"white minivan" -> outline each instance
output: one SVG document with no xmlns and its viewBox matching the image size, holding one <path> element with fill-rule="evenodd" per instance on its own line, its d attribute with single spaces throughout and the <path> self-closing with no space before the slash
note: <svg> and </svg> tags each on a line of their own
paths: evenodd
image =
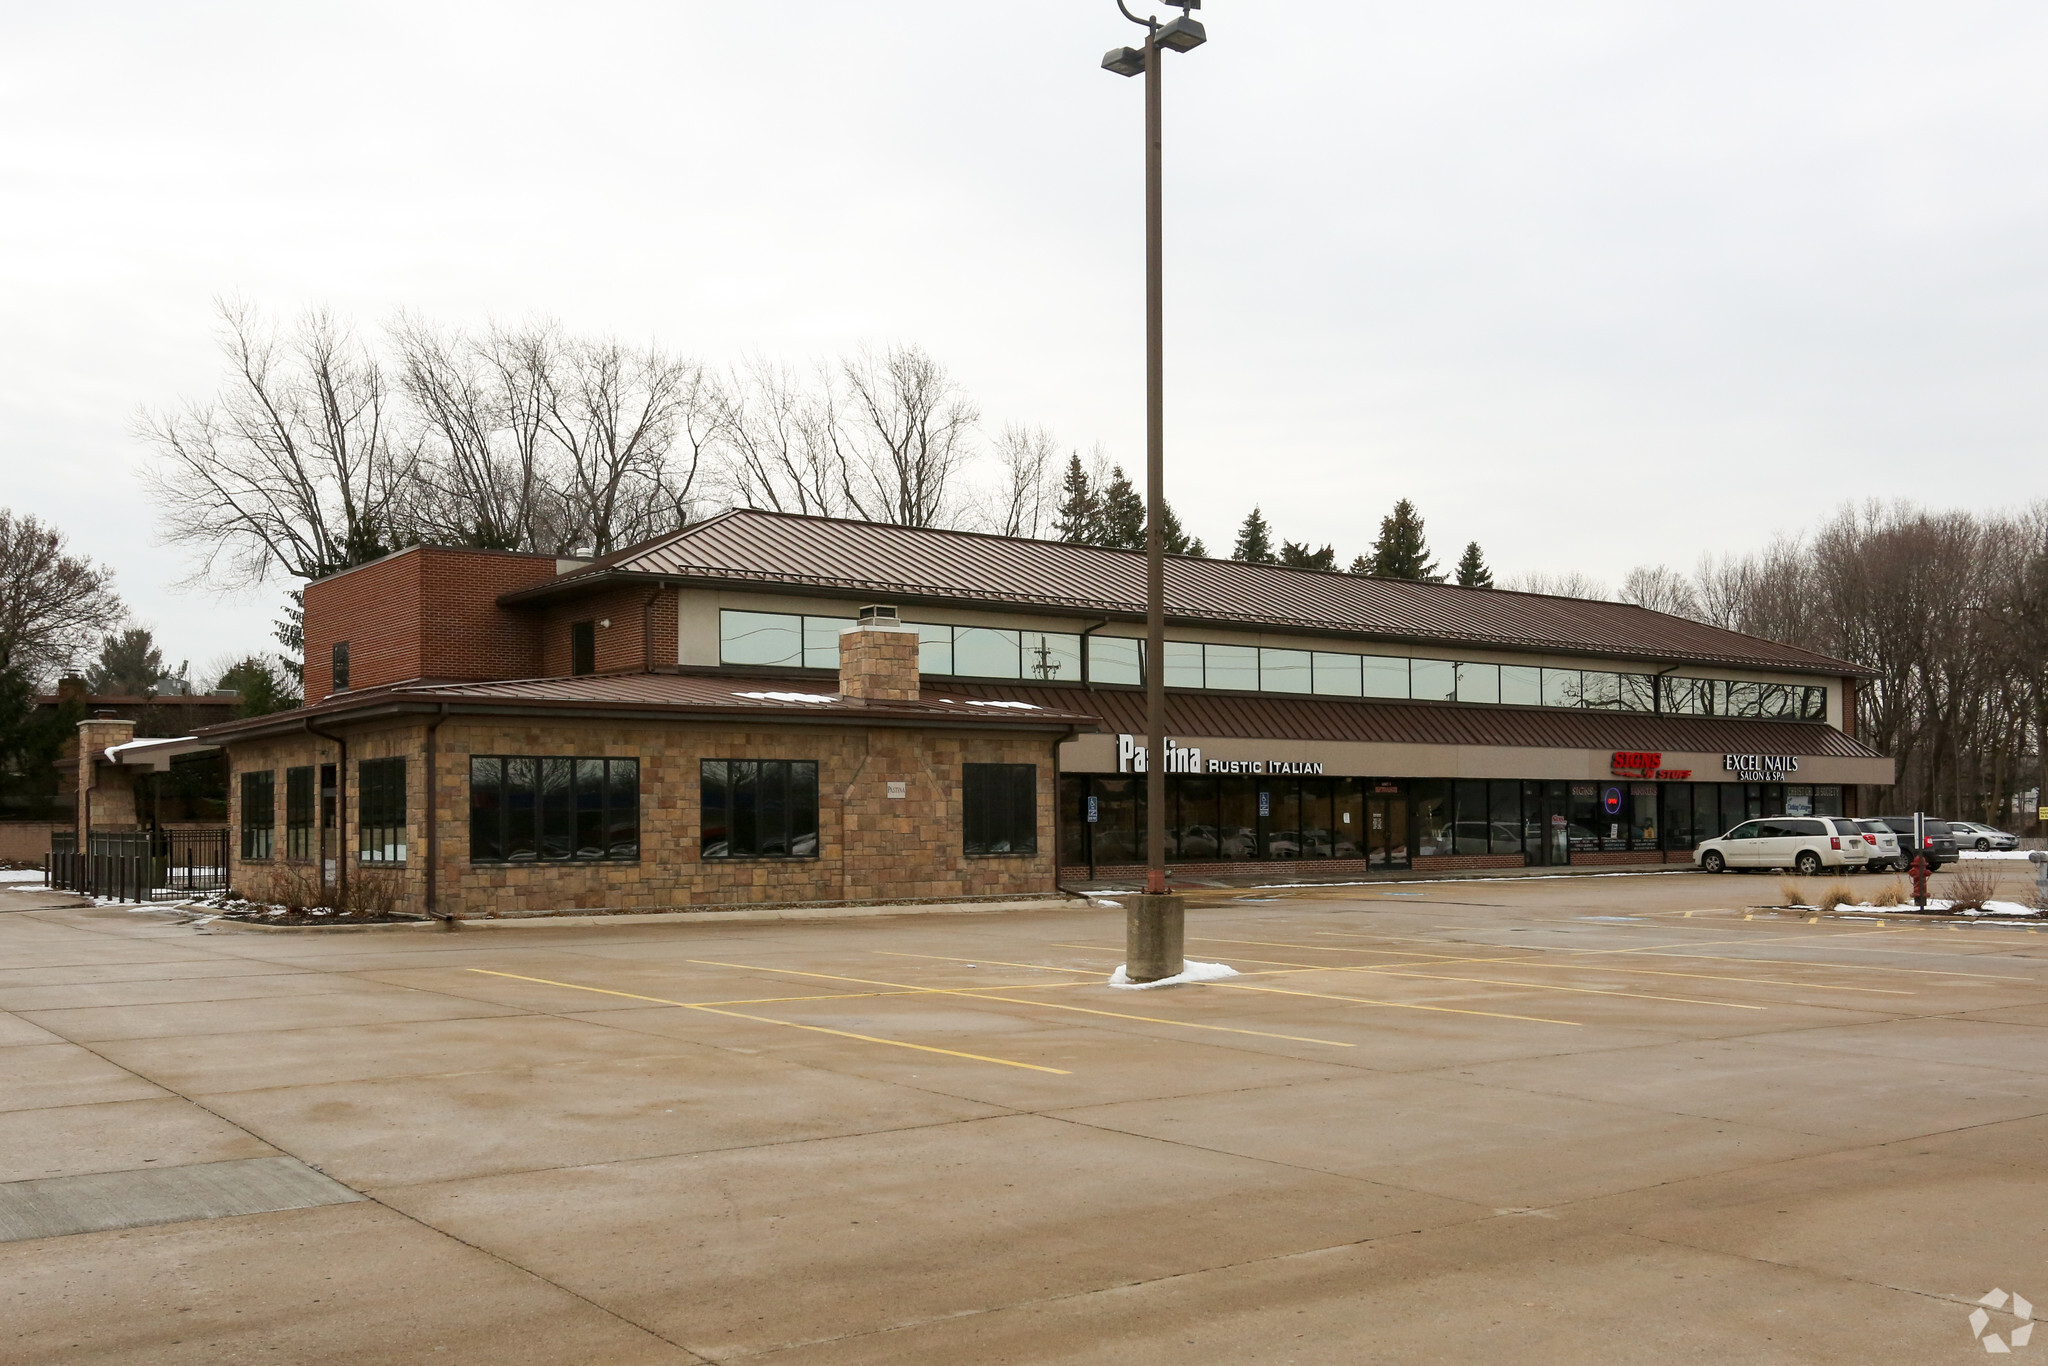
<svg viewBox="0 0 2048 1366">
<path fill-rule="evenodd" d="M 1855 821 L 1844 818 L 1818 817 L 1775 817 L 1744 822 L 1720 837 L 1702 841 L 1694 852 L 1694 863 L 1707 872 L 1718 873 L 1730 869 L 1789 869 L 1810 877 L 1827 869 L 1860 870 L 1875 855 L 1875 848 Z"/>
</svg>

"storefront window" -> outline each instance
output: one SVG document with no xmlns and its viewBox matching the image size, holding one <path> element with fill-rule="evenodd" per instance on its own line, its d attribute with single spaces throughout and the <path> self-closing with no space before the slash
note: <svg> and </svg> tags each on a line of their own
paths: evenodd
<svg viewBox="0 0 2048 1366">
<path fill-rule="evenodd" d="M 1456 665 L 1456 693 L 1458 702 L 1496 704 L 1500 701 L 1500 670 L 1498 665 L 1481 663 L 1461 662 Z"/>
<path fill-rule="evenodd" d="M 1309 693 L 1312 689 L 1311 658 L 1310 652 L 1284 649 L 1261 648 L 1259 652 L 1259 681 L 1262 691 L 1288 693 Z"/>
<path fill-rule="evenodd" d="M 819 854 L 818 779 L 816 761 L 752 760 L 700 760 L 701 856 L 706 859 L 745 858 L 813 858 Z M 546 814 L 543 810 L 544 857 Z"/>
<path fill-rule="evenodd" d="M 1490 783 L 1490 852 L 1496 855 L 1521 853 L 1523 847 L 1521 809 L 1521 782 L 1514 780 L 1495 780 Z"/>
<path fill-rule="evenodd" d="M 1620 675 L 1606 672 L 1586 671 L 1583 675 L 1583 705 L 1588 708 L 1614 710 L 1620 707 Z"/>
<path fill-rule="evenodd" d="M 1334 849 L 1333 823 L 1333 780 L 1321 777 L 1306 777 L 1300 780 L 1300 832 L 1301 858 L 1330 858 Z"/>
<path fill-rule="evenodd" d="M 962 778 L 963 852 L 968 855 L 1035 854 L 1037 850 L 1037 767 L 1032 764 L 965 763 Z"/>
<path fill-rule="evenodd" d="M 1698 712 L 1697 680 L 1667 676 L 1658 680 L 1661 693 L 1661 706 L 1664 713 L 1671 715 L 1692 715 Z"/>
<path fill-rule="evenodd" d="M 1335 780 L 1333 794 L 1332 856 L 1341 859 L 1356 859 L 1364 856 L 1366 847 L 1365 830 L 1364 780 L 1346 777 Z"/>
<path fill-rule="evenodd" d="M 1261 810 L 1261 857 L 1275 860 L 1301 858 L 1300 835 L 1300 805 L 1296 780 L 1283 779 L 1265 781 L 1260 784 L 1259 799 Z"/>
<path fill-rule="evenodd" d="M 1839 785 L 1816 785 L 1813 789 L 1813 814 L 1820 816 L 1844 816 L 1842 790 Z"/>
<path fill-rule="evenodd" d="M 1654 784 L 1633 784 L 1630 791 L 1630 839 L 1632 848 L 1638 851 L 1654 850 L 1659 847 L 1658 787 Z"/>
<path fill-rule="evenodd" d="M 1412 784 L 1416 817 L 1416 836 L 1418 856 L 1425 858 L 1453 853 L 1452 844 L 1450 785 L 1446 780 L 1426 779 Z"/>
<path fill-rule="evenodd" d="M 1542 706 L 1563 708 L 1580 706 L 1583 695 L 1583 675 L 1581 671 L 1549 668 L 1543 668 L 1541 672 Z"/>
<path fill-rule="evenodd" d="M 1087 637 L 1087 675 L 1090 682 L 1115 685 L 1138 685 L 1142 683 L 1142 642 L 1136 639 L 1095 635 Z"/>
<path fill-rule="evenodd" d="M 638 760 L 632 759 L 502 756 L 473 756 L 470 761 L 470 859 L 472 863 L 528 862 L 540 859 L 588 861 L 637 859 L 639 822 Z"/>
<path fill-rule="evenodd" d="M 1789 816 L 1810 816 L 1814 814 L 1813 797 L 1813 790 L 1811 786 L 1791 785 L 1784 788 L 1784 807 L 1783 814 Z"/>
<path fill-rule="evenodd" d="M 1319 694 L 1357 697 L 1363 694 L 1361 665 L 1363 661 L 1358 655 L 1315 652 L 1312 661 L 1313 691 Z"/>
<path fill-rule="evenodd" d="M 1503 665 L 1501 669 L 1501 685 L 1500 702 L 1509 705 L 1532 706 L 1542 705 L 1541 669 L 1533 666 Z"/>
<path fill-rule="evenodd" d="M 360 761 L 357 768 L 358 789 L 359 860 L 366 863 L 403 864 L 407 857 L 406 829 L 407 819 L 406 764 L 404 757 Z"/>
<path fill-rule="evenodd" d="M 1414 659 L 1409 661 L 1412 695 L 1416 700 L 1441 701 L 1456 701 L 1456 665 L 1450 661 Z"/>
<path fill-rule="evenodd" d="M 1598 785 L 1591 783 L 1575 783 L 1570 786 L 1568 836 L 1570 848 L 1573 853 L 1599 850 L 1601 846 L 1600 826 L 1601 816 L 1601 794 Z"/>
<path fill-rule="evenodd" d="M 1257 856 L 1258 814 L 1257 779 L 1249 777 L 1224 777 L 1216 780 L 1218 791 L 1218 834 L 1221 856 L 1227 859 L 1251 859 Z"/>
<path fill-rule="evenodd" d="M 1731 682 L 1724 685 L 1724 715 L 1740 718 L 1753 718 L 1762 715 L 1762 685 L 1750 682 Z"/>
<path fill-rule="evenodd" d="M 1092 831 L 1095 861 L 1100 864 L 1142 863 L 1146 860 L 1141 791 L 1146 779 L 1125 777 L 1096 778 L 1097 818 Z"/>
<path fill-rule="evenodd" d="M 1620 706 L 1622 710 L 1647 713 L 1654 712 L 1656 708 L 1656 693 L 1655 680 L 1648 675 L 1636 674 L 1623 674 L 1619 676 L 1620 686 Z"/>
<path fill-rule="evenodd" d="M 1224 857 L 1218 829 L 1218 779 L 1204 777 L 1168 779 L 1177 789 L 1177 826 L 1168 834 L 1168 857 L 1190 860 L 1214 860 Z"/>
<path fill-rule="evenodd" d="M 1825 721 L 1827 717 L 1827 693 L 1825 687 L 1809 686 L 1803 688 L 1802 719 L 1810 721 Z"/>
<path fill-rule="evenodd" d="M 957 627 L 954 631 L 953 655 L 955 673 L 961 676 L 1015 679 L 1021 677 L 1020 636 L 1013 630 L 973 627 Z"/>
<path fill-rule="evenodd" d="M 1603 851 L 1622 852 L 1629 850 L 1630 799 L 1627 785 L 1603 782 L 1600 786 L 1600 809 L 1595 817 Z"/>
<path fill-rule="evenodd" d="M 240 775 L 241 793 L 241 858 L 245 860 L 270 860 L 274 852 L 275 810 L 275 776 L 272 770 L 244 772 Z"/>
<path fill-rule="evenodd" d="M 1489 808 L 1486 782 L 1474 780 L 1460 780 L 1453 785 L 1456 806 L 1454 817 L 1453 852 L 1460 855 L 1484 855 L 1490 853 Z"/>
<path fill-rule="evenodd" d="M 1662 791 L 1662 833 L 1664 848 L 1682 850 L 1694 847 L 1693 822 L 1693 785 L 1678 783 L 1666 783 Z"/>
</svg>

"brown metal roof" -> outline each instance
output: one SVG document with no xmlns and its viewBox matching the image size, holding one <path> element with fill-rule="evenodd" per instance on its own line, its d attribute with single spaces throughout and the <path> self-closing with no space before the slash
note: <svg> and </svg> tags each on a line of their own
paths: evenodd
<svg viewBox="0 0 2048 1366">
<path fill-rule="evenodd" d="M 1143 554 L 1056 542 L 736 509 L 506 599 L 514 601 L 596 586 L 596 581 L 621 576 L 783 587 L 836 596 L 1034 608 L 1064 614 L 1141 620 L 1146 609 Z M 1408 643 L 1429 642 L 1825 674 L 1864 675 L 1862 667 L 1818 653 L 1625 604 L 1186 557 L 1169 557 L 1164 570 L 1168 619 L 1181 623 L 1287 628 Z"/>
<path fill-rule="evenodd" d="M 1849 758 L 1881 757 L 1835 728 L 1821 723 L 1667 716 L 1603 711 L 1169 691 L 1166 697 L 1169 734 L 1193 737 L 1707 753 L 1770 753 Z M 1144 692 L 1134 689 L 1084 689 L 1010 684 L 949 684 L 953 693 L 1029 701 L 1042 706 L 1093 712 L 1113 733 L 1142 734 L 1146 729 Z"/>
<path fill-rule="evenodd" d="M 1055 730 L 1098 728 L 1093 714 L 1071 710 L 1072 697 L 1044 703 L 1031 699 L 996 699 L 976 694 L 930 693 L 915 701 L 865 701 L 835 694 L 828 681 L 662 673 L 629 673 L 490 682 L 412 682 L 334 695 L 310 707 L 200 729 L 198 735 L 219 741 L 346 720 L 366 714 L 431 711 L 444 704 L 457 711 L 632 712 L 681 716 L 771 716 L 781 721 L 805 716 L 836 724 L 913 723 Z"/>
</svg>

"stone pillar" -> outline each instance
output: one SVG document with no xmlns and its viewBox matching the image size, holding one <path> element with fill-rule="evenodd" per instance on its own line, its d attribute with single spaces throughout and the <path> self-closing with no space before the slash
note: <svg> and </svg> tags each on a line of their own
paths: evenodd
<svg viewBox="0 0 2048 1366">
<path fill-rule="evenodd" d="M 96 716 L 78 723 L 78 823 L 82 835 L 86 831 L 136 830 L 138 822 L 134 784 L 135 770 L 105 761 L 104 750 L 134 740 L 135 721 Z"/>
<path fill-rule="evenodd" d="M 1126 909 L 1126 976 L 1129 981 L 1141 983 L 1179 976 L 1184 970 L 1184 898 L 1178 895 L 1137 894 L 1120 897 Z"/>
<path fill-rule="evenodd" d="M 919 696 L 919 636 L 915 629 L 901 625 L 893 607 L 868 607 L 861 610 L 859 625 L 840 632 L 840 692 L 845 697 L 884 701 L 916 700 Z"/>
</svg>

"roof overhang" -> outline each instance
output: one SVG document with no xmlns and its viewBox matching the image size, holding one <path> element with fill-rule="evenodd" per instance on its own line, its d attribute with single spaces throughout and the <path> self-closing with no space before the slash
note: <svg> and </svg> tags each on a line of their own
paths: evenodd
<svg viewBox="0 0 2048 1366">
<path fill-rule="evenodd" d="M 188 737 L 136 740 L 108 748 L 103 753 L 105 761 L 119 766 L 143 768 L 158 772 L 167 771 L 172 759 L 183 755 L 217 750 L 220 746 L 216 741 Z"/>
</svg>

